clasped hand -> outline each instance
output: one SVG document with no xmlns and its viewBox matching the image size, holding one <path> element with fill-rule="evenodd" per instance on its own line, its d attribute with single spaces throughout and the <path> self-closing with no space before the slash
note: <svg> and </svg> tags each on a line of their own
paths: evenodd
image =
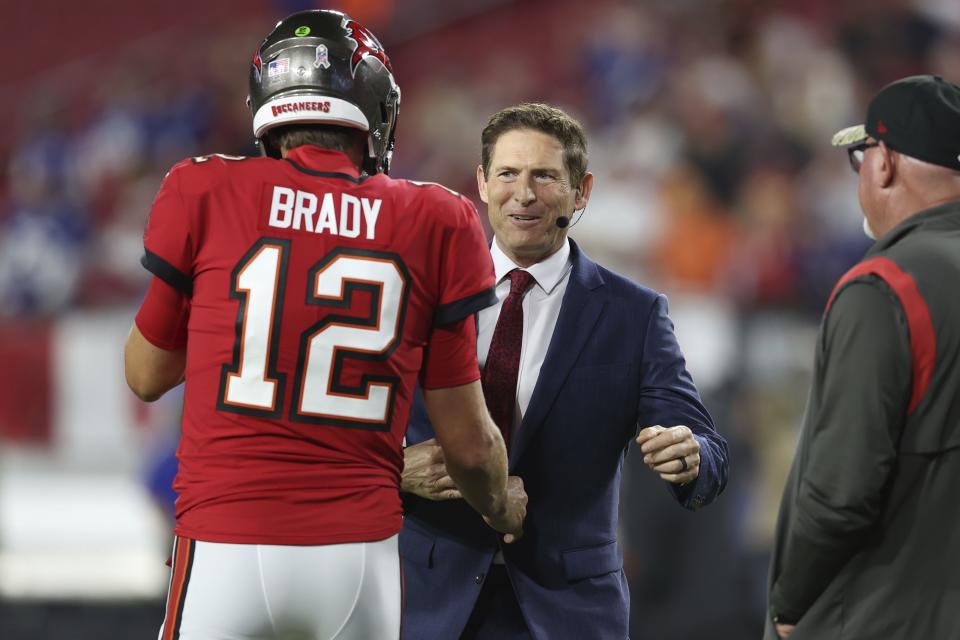
<svg viewBox="0 0 960 640">
<path fill-rule="evenodd" d="M 452 478 L 448 475 L 441 448 L 435 439 L 431 439 L 409 446 L 404 451 L 404 466 L 401 478 L 401 491 L 436 501 L 458 499 L 463 497 Z M 484 520 L 492 527 L 505 534 L 503 538 L 506 543 L 514 542 L 522 536 L 522 522 L 526 513 L 527 498 L 522 479 L 517 476 L 508 476 L 507 482 L 506 510 L 502 518 L 495 521 L 484 515 Z"/>
</svg>

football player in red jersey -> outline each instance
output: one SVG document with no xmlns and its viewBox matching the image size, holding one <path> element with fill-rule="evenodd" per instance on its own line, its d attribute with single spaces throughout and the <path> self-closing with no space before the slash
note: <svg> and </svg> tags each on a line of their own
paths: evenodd
<svg viewBox="0 0 960 640">
<path fill-rule="evenodd" d="M 127 384 L 144 400 L 154 400 L 185 378 L 186 386 L 177 480 L 176 541 L 162 639 L 272 638 L 290 632 L 311 638 L 398 638 L 402 585 L 396 541 L 402 518 L 398 487 L 403 463 L 402 444 L 415 383 L 420 381 L 449 472 L 466 499 L 509 541 L 521 534 L 527 499 L 521 487 L 507 489 L 505 449 L 499 431 L 488 416 L 479 383 L 474 313 L 494 302 L 492 264 L 476 210 L 468 200 L 440 186 L 388 178 L 400 97 L 387 56 L 375 36 L 345 15 L 334 11 L 306 11 L 283 19 L 258 48 L 249 73 L 254 134 L 267 157 L 204 156 L 178 163 L 164 179 L 146 226 L 144 264 L 155 276 L 126 343 Z"/>
</svg>

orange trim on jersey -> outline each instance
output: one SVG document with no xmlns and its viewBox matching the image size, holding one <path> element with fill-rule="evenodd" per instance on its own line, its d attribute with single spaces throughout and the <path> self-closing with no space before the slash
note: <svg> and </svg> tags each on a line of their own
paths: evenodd
<svg viewBox="0 0 960 640">
<path fill-rule="evenodd" d="M 857 264 L 840 279 L 834 288 L 826 307 L 825 314 L 829 311 L 834 299 L 842 287 L 855 278 L 870 274 L 878 276 L 892 289 L 899 299 L 907 319 L 912 360 L 912 388 L 910 401 L 908 407 L 908 415 L 913 413 L 923 398 L 930 384 L 936 359 L 936 336 L 928 306 L 917 286 L 915 279 L 887 257 L 875 257 Z"/>
<path fill-rule="evenodd" d="M 192 566 L 195 541 L 177 535 L 173 560 L 172 572 L 167 601 L 167 605 L 162 634 L 160 640 L 178 640 L 187 586 Z"/>
</svg>

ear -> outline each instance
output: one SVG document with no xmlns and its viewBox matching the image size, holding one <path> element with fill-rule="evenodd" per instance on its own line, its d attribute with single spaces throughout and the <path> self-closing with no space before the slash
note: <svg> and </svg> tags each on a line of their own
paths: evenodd
<svg viewBox="0 0 960 640">
<path fill-rule="evenodd" d="M 478 165 L 476 172 L 477 181 L 479 194 L 482 202 L 487 204 L 488 202 L 487 184 L 482 165 Z"/>
<path fill-rule="evenodd" d="M 881 162 L 878 168 L 879 187 L 886 188 L 891 186 L 896 175 L 898 163 L 898 154 L 880 140 Z"/>
<path fill-rule="evenodd" d="M 582 209 L 587 205 L 592 190 L 594 178 L 593 173 L 587 172 L 584 176 L 579 186 L 576 190 L 574 203 L 576 211 Z"/>
</svg>

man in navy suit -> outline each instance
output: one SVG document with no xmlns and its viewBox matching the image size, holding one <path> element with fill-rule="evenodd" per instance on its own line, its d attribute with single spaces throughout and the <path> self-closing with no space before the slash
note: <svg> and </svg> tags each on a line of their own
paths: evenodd
<svg viewBox="0 0 960 640">
<path fill-rule="evenodd" d="M 712 501 L 723 490 L 727 475 L 727 448 L 700 400 L 675 337 L 664 297 L 592 262 L 567 235 L 571 215 L 587 205 L 594 179 L 587 169 L 586 139 L 581 125 L 558 108 L 527 103 L 495 113 L 482 133 L 482 163 L 476 174 L 495 237 L 491 250 L 496 270 L 498 304 L 478 313 L 478 352 L 487 404 L 508 442 L 511 489 L 530 495 L 523 538 L 500 537 L 462 500 L 447 473 L 421 402 L 415 407 L 408 430 L 402 486 L 406 512 L 400 543 L 405 581 L 403 637 L 414 640 L 477 639 L 625 639 L 628 634 L 629 594 L 617 540 L 620 476 L 624 457 L 634 437 L 648 466 L 664 480 L 678 502 L 692 511 Z"/>
</svg>

